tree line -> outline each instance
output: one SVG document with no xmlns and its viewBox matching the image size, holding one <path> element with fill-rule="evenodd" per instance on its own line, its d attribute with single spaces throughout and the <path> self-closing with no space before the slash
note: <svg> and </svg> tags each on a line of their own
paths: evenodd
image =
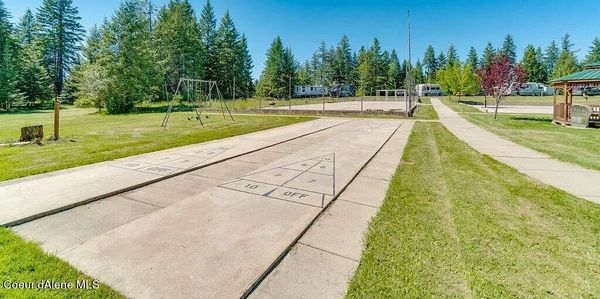
<svg viewBox="0 0 600 299">
<path fill-rule="evenodd" d="M 14 104 L 37 105 L 48 103 L 55 94 L 64 102 L 74 103 L 80 106 L 92 106 L 105 109 L 110 113 L 122 113 L 131 111 L 136 103 L 143 101 L 166 100 L 166 94 L 175 92 L 180 77 L 200 78 L 217 82 L 224 97 L 249 96 L 254 90 L 251 74 L 253 63 L 248 50 L 248 42 L 246 36 L 238 31 L 230 14 L 226 11 L 218 24 L 213 6 L 207 0 L 198 19 L 188 0 L 174 0 L 157 10 L 150 0 L 124 0 L 111 18 L 91 28 L 86 37 L 77 8 L 70 0 L 45 0 L 35 13 L 28 9 L 15 27 L 10 21 L 10 14 L 0 0 L 0 103 L 7 110 Z"/>
</svg>

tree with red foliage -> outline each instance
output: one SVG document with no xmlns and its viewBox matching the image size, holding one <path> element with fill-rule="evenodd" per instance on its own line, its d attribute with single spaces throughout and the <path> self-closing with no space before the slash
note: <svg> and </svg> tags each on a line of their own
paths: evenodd
<svg viewBox="0 0 600 299">
<path fill-rule="evenodd" d="M 495 120 L 497 116 L 499 104 L 506 96 L 511 94 L 512 86 L 522 84 L 526 77 L 526 71 L 519 65 L 513 65 L 507 56 L 503 55 L 498 55 L 489 66 L 480 68 L 477 72 L 481 86 L 487 95 L 491 95 L 494 97 L 496 106 L 495 109 Z"/>
</svg>

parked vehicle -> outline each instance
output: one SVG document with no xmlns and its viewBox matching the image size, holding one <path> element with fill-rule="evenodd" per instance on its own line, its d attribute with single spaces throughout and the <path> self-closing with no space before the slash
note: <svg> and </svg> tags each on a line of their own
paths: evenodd
<svg viewBox="0 0 600 299">
<path fill-rule="evenodd" d="M 331 96 L 340 98 L 341 97 L 351 97 L 355 96 L 355 89 L 354 85 L 346 84 L 334 84 L 332 87 L 331 92 Z"/>
<path fill-rule="evenodd" d="M 324 86 L 308 85 L 297 85 L 295 86 L 294 87 L 294 96 L 297 97 L 315 97 L 327 95 L 329 94 L 329 90 L 328 88 Z"/>
<path fill-rule="evenodd" d="M 442 96 L 442 93 L 441 86 L 436 84 L 420 84 L 416 85 L 416 91 L 418 96 Z"/>
<path fill-rule="evenodd" d="M 589 96 L 600 96 L 600 88 L 598 87 L 586 87 L 582 89 L 582 95 Z"/>
<path fill-rule="evenodd" d="M 519 84 L 513 84 L 511 88 L 511 95 L 516 96 L 546 96 L 553 95 L 554 91 L 554 88 L 547 86 L 542 83 L 530 82 Z"/>
</svg>

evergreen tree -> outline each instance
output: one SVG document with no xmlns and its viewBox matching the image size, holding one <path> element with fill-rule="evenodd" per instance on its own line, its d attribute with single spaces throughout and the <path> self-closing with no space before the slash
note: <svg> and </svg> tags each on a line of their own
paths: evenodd
<svg viewBox="0 0 600 299">
<path fill-rule="evenodd" d="M 388 78 L 388 84 L 389 88 L 396 89 L 400 89 L 403 85 L 403 78 L 402 74 L 404 71 L 401 66 L 396 52 L 395 50 L 392 50 L 390 57 L 390 61 L 387 74 Z"/>
<path fill-rule="evenodd" d="M 199 22 L 199 26 L 202 48 L 201 46 L 202 52 L 201 54 L 204 58 L 204 69 L 202 73 L 204 75 L 204 79 L 209 80 L 217 80 L 217 74 L 219 73 L 218 66 L 218 55 L 215 42 L 217 30 L 216 19 L 213 6 L 211 5 L 210 0 L 207 1 L 202 11 Z"/>
<path fill-rule="evenodd" d="M 527 75 L 526 80 L 533 82 L 545 82 L 546 78 L 546 73 L 544 64 L 533 45 L 528 45 L 524 51 L 522 65 Z"/>
<path fill-rule="evenodd" d="M 451 44 L 447 52 L 447 65 L 452 65 L 456 62 L 460 60 L 458 56 L 457 51 L 454 45 Z"/>
<path fill-rule="evenodd" d="M 157 67 L 158 61 L 153 44 L 152 35 L 149 29 L 149 19 L 147 13 L 147 2 L 140 0 L 124 0 L 103 32 L 103 47 L 100 61 L 107 79 L 106 86 L 100 93 L 100 97 L 106 104 L 107 111 L 112 114 L 117 113 L 124 113 L 133 109 L 135 103 L 145 100 L 153 100 L 160 93 L 162 77 L 161 72 Z"/>
<path fill-rule="evenodd" d="M 444 53 L 442 52 L 440 52 L 437 58 L 437 69 L 439 70 L 444 68 L 448 63 L 447 63 L 448 61 Z M 436 71 L 436 75 L 437 77 L 437 73 Z"/>
<path fill-rule="evenodd" d="M 596 37 L 593 41 L 589 51 L 585 58 L 585 64 L 590 64 L 600 62 L 600 38 Z"/>
<path fill-rule="evenodd" d="M 420 60 L 417 60 L 417 61 L 414 68 L 412 69 L 412 73 L 414 81 L 414 84 L 421 84 L 425 83 L 425 76 L 423 68 L 423 65 Z"/>
<path fill-rule="evenodd" d="M 500 51 L 501 54 L 504 55 L 509 58 L 509 60 L 511 64 L 515 64 L 516 62 L 516 46 L 513 39 L 512 35 L 508 34 L 507 35 L 504 40 L 502 48 Z"/>
<path fill-rule="evenodd" d="M 95 63 L 101 54 L 102 40 L 102 33 L 100 29 L 97 25 L 93 25 L 90 29 L 82 50 L 83 57 L 84 63 Z"/>
<path fill-rule="evenodd" d="M 215 41 L 216 49 L 218 56 L 217 80 L 224 97 L 231 98 L 233 97 L 233 85 L 236 74 L 239 70 L 239 61 L 237 61 L 237 52 L 238 48 L 239 34 L 228 11 L 227 10 L 220 22 Z"/>
<path fill-rule="evenodd" d="M 180 78 L 202 78 L 202 64 L 204 57 L 200 56 L 202 47 L 200 39 L 200 32 L 192 6 L 187 0 L 171 0 L 168 4 L 159 11 L 157 20 L 153 31 L 156 48 L 158 52 L 163 59 L 161 63 L 166 81 L 170 90 L 175 91 Z"/>
<path fill-rule="evenodd" d="M 556 66 L 560 52 L 559 48 L 557 46 L 555 41 L 553 41 L 547 46 L 546 51 L 544 62 L 546 69 L 547 74 L 552 74 Z"/>
<path fill-rule="evenodd" d="M 375 89 L 382 89 L 386 88 L 387 74 L 387 70 L 388 64 L 386 64 L 386 60 L 384 55 L 381 50 L 381 45 L 378 39 L 375 38 L 371 47 L 368 52 L 371 52 L 372 66 L 370 75 L 375 79 L 374 86 Z"/>
<path fill-rule="evenodd" d="M 332 66 L 334 53 L 327 48 L 325 41 L 322 41 L 317 51 L 313 54 L 311 59 L 313 75 L 314 79 L 313 80 L 317 85 L 328 86 L 333 83 L 333 68 Z"/>
<path fill-rule="evenodd" d="M 263 71 L 256 91 L 262 96 L 282 98 L 284 96 L 286 89 L 286 85 L 281 85 L 286 79 L 282 80 L 283 74 L 283 65 L 284 47 L 281 39 L 279 36 L 275 38 L 267 52 L 267 57 Z"/>
<path fill-rule="evenodd" d="M 333 69 L 331 73 L 333 74 L 333 81 L 339 83 L 352 83 L 352 71 L 354 67 L 350 45 L 348 37 L 345 34 L 341 39 L 336 48 L 333 57 L 332 65 Z"/>
<path fill-rule="evenodd" d="M 8 11 L 5 9 L 4 2 L 0 0 L 0 104 L 3 104 L 5 109 L 9 109 L 13 103 L 21 100 L 22 96 L 18 91 L 16 87 L 16 82 L 15 78 L 17 74 L 17 70 L 15 66 L 17 59 L 16 46 L 16 42 L 12 37 L 12 24 L 9 22 L 11 17 Z"/>
<path fill-rule="evenodd" d="M 552 73 L 552 80 L 569 74 L 575 72 L 579 69 L 577 60 L 574 53 L 571 49 L 572 49 L 573 45 L 570 40 L 570 36 L 567 32 L 562 39 L 561 52 L 559 56 L 554 69 Z"/>
<path fill-rule="evenodd" d="M 435 80 L 435 74 L 437 71 L 437 60 L 435 56 L 435 52 L 433 46 L 429 45 L 425 52 L 423 60 L 424 69 L 427 82 L 434 82 Z"/>
<path fill-rule="evenodd" d="M 476 69 L 478 68 L 479 60 L 477 52 L 475 48 L 473 47 L 471 47 L 467 57 L 467 59 L 465 62 L 465 67 L 466 67 L 473 73 L 475 73 Z"/>
<path fill-rule="evenodd" d="M 27 9 L 24 14 L 21 18 L 17 26 L 16 31 L 18 41 L 21 46 L 28 44 L 32 44 L 38 31 L 38 26 L 34 15 L 30 9 Z"/>
<path fill-rule="evenodd" d="M 492 64 L 497 54 L 495 49 L 492 44 L 488 42 L 483 52 L 481 64 L 482 67 L 487 68 Z"/>
<path fill-rule="evenodd" d="M 289 97 L 293 96 L 293 86 L 297 84 L 297 72 L 298 66 L 297 62 L 294 57 L 292 50 L 288 46 L 283 52 L 281 60 L 282 66 L 282 73 L 279 78 L 282 82 L 281 84 L 283 92 L 283 97 Z"/>
<path fill-rule="evenodd" d="M 237 42 L 236 57 L 236 61 L 239 65 L 235 74 L 236 78 L 236 95 L 244 95 L 249 98 L 253 92 L 252 81 L 252 75 L 253 61 L 251 56 L 249 52 L 247 40 L 246 36 L 242 34 L 238 43 Z"/>
<path fill-rule="evenodd" d="M 310 73 L 310 64 L 309 60 L 306 60 L 304 64 L 300 66 L 298 70 L 298 74 L 297 83 L 300 85 L 311 85 L 313 84 L 311 80 L 312 80 Z"/>
<path fill-rule="evenodd" d="M 72 66 L 78 62 L 78 54 L 81 49 L 80 44 L 83 39 L 84 31 L 80 21 L 79 13 L 77 8 L 73 6 L 72 0 L 44 0 L 37 14 L 37 19 L 40 25 L 40 35 L 44 50 L 44 55 L 48 72 L 53 81 L 55 94 L 60 95 L 62 92 L 65 79 Z"/>
<path fill-rule="evenodd" d="M 36 38 L 37 25 L 32 12 L 27 10 L 19 22 L 17 28 L 17 39 L 20 45 L 20 51 L 17 76 L 16 79 L 16 85 L 19 91 L 23 96 L 25 101 L 31 104 L 37 103 L 44 104 L 52 99 L 52 84 L 48 73 L 43 64 L 43 50 L 39 42 Z"/>
</svg>

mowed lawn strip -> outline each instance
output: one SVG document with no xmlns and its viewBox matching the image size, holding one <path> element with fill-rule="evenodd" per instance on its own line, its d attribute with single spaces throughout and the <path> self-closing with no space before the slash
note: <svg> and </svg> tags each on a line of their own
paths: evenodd
<svg viewBox="0 0 600 299">
<path fill-rule="evenodd" d="M 440 123 L 417 123 L 411 136 L 401 165 L 393 180 L 385 202 L 368 229 L 365 248 L 358 270 L 351 282 L 347 297 L 352 298 L 453 297 L 593 297 L 600 293 L 600 206 L 535 181 L 487 156 L 481 155 L 449 133 Z"/>
<path fill-rule="evenodd" d="M 96 290 L 93 286 L 94 279 L 80 272 L 65 262 L 56 257 L 46 254 L 35 243 L 25 242 L 7 229 L 0 227 L 0 298 L 122 298 L 124 297 L 100 282 Z M 67 283 L 72 283 L 73 288 L 45 289 L 44 282 Z M 89 289 L 77 289 L 77 281 L 84 281 L 88 282 Z M 28 287 L 13 288 L 13 283 L 19 283 L 32 284 L 33 289 Z M 38 289 L 38 283 L 42 283 L 42 289 Z"/>
<path fill-rule="evenodd" d="M 552 123 L 552 116 L 546 115 L 510 115 L 500 114 L 497 120 L 494 120 L 493 114 L 469 114 L 465 113 L 461 115 L 473 123 L 500 136 L 527 147 L 546 154 L 556 159 L 567 162 L 579 165 L 586 168 L 600 171 L 600 129 L 581 129 L 565 126 L 556 125 Z"/>
<path fill-rule="evenodd" d="M 68 109 L 61 112 L 61 138 L 58 142 L 44 140 L 43 145 L 31 145 L 19 147 L 0 147 L 0 181 L 53 171 L 141 154 L 176 147 L 215 140 L 293 124 L 313 119 L 309 117 L 291 116 L 268 116 L 236 115 L 234 123 L 229 119 L 223 120 L 222 115 L 212 114 L 203 119 L 207 128 L 200 128 L 196 118 L 189 119 L 193 114 L 181 112 L 172 114 L 167 131 L 160 128 L 164 113 L 131 114 L 110 116 L 94 113 L 94 110 L 82 109 Z M 52 135 L 52 114 L 46 112 L 23 114 L 0 114 L 0 143 L 13 141 L 19 137 L 21 127 L 29 125 L 43 124 L 46 136 Z"/>
</svg>

